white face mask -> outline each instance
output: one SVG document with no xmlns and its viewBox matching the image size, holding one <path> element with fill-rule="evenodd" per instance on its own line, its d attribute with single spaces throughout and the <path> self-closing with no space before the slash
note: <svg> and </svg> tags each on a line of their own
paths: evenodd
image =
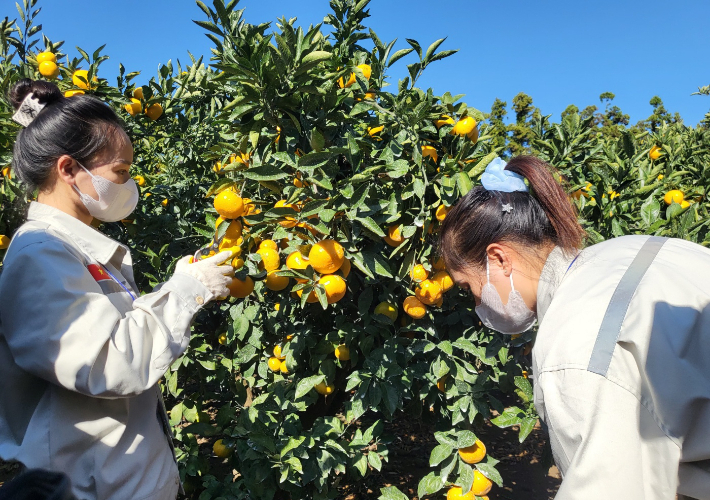
<svg viewBox="0 0 710 500">
<path fill-rule="evenodd" d="M 73 186 L 79 195 L 83 203 L 93 217 L 105 222 L 115 222 L 125 218 L 134 211 L 139 199 L 139 192 L 134 179 L 129 179 L 125 184 L 118 184 L 108 180 L 100 176 L 95 176 L 81 164 L 77 162 L 81 168 L 85 170 L 92 178 L 92 183 L 99 197 L 97 200 L 81 192 L 76 185 Z"/>
<path fill-rule="evenodd" d="M 488 258 L 487 259 L 487 283 L 483 288 L 481 296 L 481 304 L 475 308 L 476 314 L 486 326 L 503 334 L 510 335 L 518 334 L 526 331 L 532 327 L 536 319 L 535 313 L 528 308 L 519 292 L 514 289 L 512 271 L 510 276 L 511 290 L 507 303 L 503 304 L 500 294 L 490 282 Z"/>
</svg>

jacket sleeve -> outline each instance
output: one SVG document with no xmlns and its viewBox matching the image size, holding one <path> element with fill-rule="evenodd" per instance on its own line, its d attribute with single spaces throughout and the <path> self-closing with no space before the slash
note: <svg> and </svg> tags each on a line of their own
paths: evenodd
<svg viewBox="0 0 710 500">
<path fill-rule="evenodd" d="M 59 238 L 48 236 L 41 240 L 32 242 L 6 258 L 0 282 L 0 318 L 3 333 L 16 364 L 26 371 L 50 382 L 80 393 L 96 397 L 117 398 L 136 395 L 154 386 L 169 367 L 186 349 L 189 341 L 191 323 L 195 314 L 213 296 L 200 282 L 185 274 L 176 274 L 156 292 L 143 295 L 133 302 L 133 309 L 122 314 L 102 291 L 87 269 L 82 257 Z"/>
<path fill-rule="evenodd" d="M 539 391 L 536 397 L 536 405 L 548 430 L 555 460 L 563 476 L 563 481 L 555 500 L 597 500 L 601 495 L 628 500 L 665 500 L 675 498 L 678 482 L 679 446 L 664 433 L 650 413 L 633 394 L 610 380 L 582 369 L 562 369 L 541 374 L 538 379 Z"/>
</svg>

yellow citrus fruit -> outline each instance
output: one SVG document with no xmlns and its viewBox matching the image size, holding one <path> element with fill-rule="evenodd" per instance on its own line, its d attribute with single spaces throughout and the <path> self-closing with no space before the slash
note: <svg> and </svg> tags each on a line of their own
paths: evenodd
<svg viewBox="0 0 710 500">
<path fill-rule="evenodd" d="M 361 64 L 356 67 L 361 70 L 365 78 L 369 80 L 371 76 L 371 66 L 367 64 Z"/>
<path fill-rule="evenodd" d="M 396 306 L 388 302 L 381 302 L 375 307 L 374 312 L 376 314 L 380 314 L 385 316 L 389 318 L 394 322 L 397 318 L 398 314 L 398 310 Z"/>
<path fill-rule="evenodd" d="M 451 289 L 455 285 L 450 275 L 445 271 L 439 271 L 432 276 L 431 280 L 437 283 L 440 287 L 442 292 L 446 292 Z"/>
<path fill-rule="evenodd" d="M 325 275 L 319 279 L 318 283 L 324 287 L 326 295 L 327 301 L 330 304 L 336 303 L 345 296 L 347 289 L 345 280 L 338 275 Z"/>
<path fill-rule="evenodd" d="M 436 150 L 437 149 L 432 146 L 427 146 L 429 145 L 425 146 L 422 146 L 422 155 L 425 159 L 426 158 L 428 157 L 432 159 L 434 163 L 437 163 L 438 159 L 438 155 Z"/>
<path fill-rule="evenodd" d="M 221 162 L 217 162 L 213 165 L 213 169 L 212 170 L 219 175 L 222 175 L 223 173 L 223 166 Z"/>
<path fill-rule="evenodd" d="M 0 250 L 4 250 L 8 248 L 11 240 L 8 236 L 4 235 L 0 235 Z"/>
<path fill-rule="evenodd" d="M 384 239 L 387 244 L 393 247 L 396 247 L 403 243 L 405 240 L 402 236 L 399 230 L 399 226 L 390 226 L 388 229 L 388 235 Z"/>
<path fill-rule="evenodd" d="M 287 365 L 285 361 L 282 361 L 280 365 L 280 372 L 285 375 L 289 373 L 289 371 Z"/>
<path fill-rule="evenodd" d="M 328 384 L 324 383 L 326 382 L 322 382 L 320 383 L 315 385 L 314 387 L 317 392 L 321 395 L 328 395 L 333 393 L 335 389 L 334 385 Z"/>
<path fill-rule="evenodd" d="M 687 208 L 691 205 L 690 204 L 687 200 L 683 200 L 680 204 L 683 209 Z"/>
<path fill-rule="evenodd" d="M 285 201 L 287 200 L 280 200 L 275 204 L 275 208 L 290 208 L 298 212 L 300 211 L 299 207 L 295 204 L 290 204 Z M 280 225 L 285 228 L 290 228 L 295 227 L 297 223 L 295 218 L 286 216 L 284 218 L 285 220 L 279 222 Z"/>
<path fill-rule="evenodd" d="M 265 280 L 265 285 L 269 290 L 276 291 L 280 291 L 284 289 L 289 285 L 290 279 L 284 276 L 280 276 L 275 273 L 278 271 L 269 271 Z"/>
<path fill-rule="evenodd" d="M 477 496 L 485 495 L 491 490 L 492 484 L 491 480 L 489 479 L 476 469 L 474 472 L 474 479 L 471 491 Z"/>
<path fill-rule="evenodd" d="M 133 97 L 139 100 L 143 100 L 144 98 L 143 88 L 139 86 L 140 87 L 136 87 L 133 92 Z"/>
<path fill-rule="evenodd" d="M 228 287 L 231 296 L 237 298 L 245 298 L 253 292 L 254 288 L 254 283 L 251 277 L 247 276 L 244 281 L 237 278 L 233 278 L 232 281 Z"/>
<path fill-rule="evenodd" d="M 294 186 L 298 188 L 307 187 L 309 183 L 307 183 L 302 180 L 302 176 L 301 172 L 296 172 L 295 178 L 294 178 L 293 182 Z"/>
<path fill-rule="evenodd" d="M 437 388 L 440 392 L 445 393 L 446 391 L 446 381 L 448 377 L 448 375 L 446 375 L 437 380 Z"/>
<path fill-rule="evenodd" d="M 461 488 L 457 486 L 453 486 L 448 490 L 447 495 L 447 500 L 475 500 L 476 495 L 471 491 L 470 491 L 464 495 Z"/>
<path fill-rule="evenodd" d="M 281 307 L 279 302 L 274 304 L 274 309 L 275 311 L 279 311 Z"/>
<path fill-rule="evenodd" d="M 469 464 L 474 464 L 478 463 L 483 460 L 486 454 L 486 448 L 484 444 L 481 440 L 476 440 L 476 442 L 471 446 L 459 449 L 458 452 L 461 457 L 463 461 Z"/>
<path fill-rule="evenodd" d="M 239 256 L 235 257 L 234 257 L 231 263 L 231 266 L 235 269 L 239 269 L 243 267 L 245 263 L 243 259 Z"/>
<path fill-rule="evenodd" d="M 442 258 L 438 257 L 434 261 L 432 265 L 434 269 L 438 271 L 441 270 L 445 270 L 446 268 L 444 261 Z"/>
<path fill-rule="evenodd" d="M 243 201 L 234 188 L 230 188 L 219 193 L 214 200 L 214 207 L 219 215 L 227 219 L 235 219 L 243 215 L 244 207 Z"/>
<path fill-rule="evenodd" d="M 443 304 L 443 296 L 438 299 L 438 300 L 434 302 L 433 306 L 438 307 L 436 308 L 441 308 Z"/>
<path fill-rule="evenodd" d="M 476 127 L 477 123 L 475 119 L 471 117 L 464 117 L 455 124 L 451 132 L 452 134 L 460 136 L 466 136 L 472 132 Z"/>
<path fill-rule="evenodd" d="M 131 103 L 124 106 L 124 109 L 132 116 L 134 116 L 141 112 L 142 107 L 141 102 L 141 101 L 135 98 L 131 98 Z"/>
<path fill-rule="evenodd" d="M 39 65 L 40 64 L 47 61 L 51 62 L 56 63 L 57 59 L 55 54 L 49 51 L 45 51 L 38 54 L 36 58 L 36 59 Z"/>
<path fill-rule="evenodd" d="M 144 177 L 141 175 L 136 175 L 134 178 L 134 180 L 138 186 L 144 186 L 146 182 Z"/>
<path fill-rule="evenodd" d="M 69 98 L 74 96 L 77 95 L 82 95 L 86 93 L 82 90 L 66 90 L 64 94 L 65 98 Z"/>
<path fill-rule="evenodd" d="M 437 129 L 438 129 L 445 125 L 454 125 L 454 119 L 447 115 L 442 115 L 440 119 L 436 120 L 434 120 L 434 123 Z"/>
<path fill-rule="evenodd" d="M 384 130 L 384 125 L 379 125 L 381 126 L 372 127 L 368 127 L 367 132 L 367 134 L 371 137 L 373 137 L 377 135 L 382 131 Z"/>
<path fill-rule="evenodd" d="M 60 73 L 59 67 L 55 62 L 49 61 L 44 61 L 39 64 L 39 71 L 41 75 L 45 77 L 50 79 L 54 79 L 58 77 Z"/>
<path fill-rule="evenodd" d="M 284 360 L 286 356 L 282 355 L 282 348 L 280 345 L 276 345 L 273 350 L 273 356 L 280 360 Z"/>
<path fill-rule="evenodd" d="M 415 319 L 421 319 L 426 313 L 426 306 L 417 298 L 413 296 L 409 296 L 404 300 L 403 305 L 404 312 L 410 316 Z"/>
<path fill-rule="evenodd" d="M 223 440 L 219 439 L 214 443 L 213 447 L 213 451 L 216 456 L 222 458 L 228 458 L 232 453 L 232 448 L 224 444 Z"/>
<path fill-rule="evenodd" d="M 649 153 L 649 157 L 653 160 L 657 159 L 661 156 L 662 152 L 662 148 L 656 145 L 655 145 L 650 149 Z"/>
<path fill-rule="evenodd" d="M 679 190 L 671 190 L 666 193 L 664 197 L 664 201 L 667 205 L 671 205 L 673 202 L 681 204 L 684 199 L 684 193 Z"/>
<path fill-rule="evenodd" d="M 410 279 L 417 281 L 422 281 L 427 279 L 429 273 L 421 264 L 417 264 L 411 269 L 410 274 Z"/>
<path fill-rule="evenodd" d="M 349 349 L 346 345 L 342 344 L 336 347 L 334 352 L 335 356 L 338 360 L 345 361 L 350 360 L 350 351 Z"/>
<path fill-rule="evenodd" d="M 169 201 L 168 199 L 164 199 L 161 201 L 161 205 L 164 207 L 166 207 L 168 205 Z"/>
<path fill-rule="evenodd" d="M 344 257 L 343 263 L 340 268 L 339 271 L 345 279 L 346 278 L 347 278 L 350 273 L 351 269 L 351 263 L 349 259 L 345 258 Z"/>
<path fill-rule="evenodd" d="M 312 246 L 308 256 L 310 263 L 316 272 L 323 274 L 330 274 L 335 272 L 342 266 L 344 259 L 344 249 L 339 243 L 331 239 L 327 239 L 319 242 Z"/>
<path fill-rule="evenodd" d="M 435 214 L 436 219 L 440 221 L 444 220 L 449 210 L 448 206 L 447 208 L 442 202 L 437 208 Z"/>
<path fill-rule="evenodd" d="M 479 128 L 475 127 L 472 132 L 470 132 L 467 136 L 474 144 L 478 141 L 479 135 Z"/>
<path fill-rule="evenodd" d="M 309 264 L 308 260 L 302 255 L 300 251 L 296 250 L 287 256 L 286 264 L 289 269 L 296 270 L 303 270 L 307 268 Z"/>
<path fill-rule="evenodd" d="M 78 70 L 73 73 L 72 77 L 72 81 L 75 86 L 81 89 L 87 90 L 94 87 L 91 85 L 89 85 L 88 78 L 88 70 Z M 98 81 L 96 76 L 94 76 L 93 79 L 94 82 Z M 83 81 L 79 78 L 83 78 Z"/>
<path fill-rule="evenodd" d="M 224 333 L 223 333 L 218 336 L 218 342 L 222 345 L 226 345 L 228 341 L 227 335 Z"/>
<path fill-rule="evenodd" d="M 376 92 L 367 92 L 365 95 L 364 99 L 367 100 L 375 100 L 377 95 Z"/>
<path fill-rule="evenodd" d="M 281 361 L 279 358 L 275 357 L 270 357 L 268 360 L 268 367 L 271 371 L 276 372 L 280 371 Z"/>
<path fill-rule="evenodd" d="M 259 267 L 267 271 L 273 271 L 279 269 L 281 265 L 280 262 L 280 257 L 278 251 L 268 248 L 259 248 L 256 253 L 260 255 L 262 259 Z"/>
<path fill-rule="evenodd" d="M 278 246 L 276 242 L 272 240 L 263 240 L 259 245 L 259 249 L 260 249 L 268 248 L 278 252 Z"/>
<path fill-rule="evenodd" d="M 415 292 L 416 297 L 423 303 L 427 305 L 434 305 L 442 297 L 442 290 L 438 283 L 428 279 L 426 279 L 420 283 Z"/>
<path fill-rule="evenodd" d="M 154 103 L 145 109 L 145 113 L 150 119 L 154 121 L 158 119 L 163 114 L 163 110 L 162 106 L 158 103 Z"/>
<path fill-rule="evenodd" d="M 232 220 L 229 224 L 220 243 L 220 249 L 225 248 L 231 247 L 236 245 L 240 245 L 244 242 L 242 237 L 243 231 L 242 224 L 237 220 Z"/>
</svg>

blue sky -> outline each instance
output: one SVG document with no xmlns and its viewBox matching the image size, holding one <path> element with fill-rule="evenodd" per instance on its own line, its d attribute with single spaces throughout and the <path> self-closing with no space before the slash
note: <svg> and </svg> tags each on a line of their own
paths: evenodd
<svg viewBox="0 0 710 500">
<path fill-rule="evenodd" d="M 440 49 L 461 49 L 456 55 L 432 65 L 419 82 L 421 87 L 432 87 L 436 93 L 464 93 L 467 104 L 488 112 L 496 96 L 511 104 L 513 96 L 522 91 L 532 96 L 536 106 L 556 119 L 569 103 L 582 107 L 599 103 L 598 95 L 609 90 L 617 95 L 614 103 L 630 116 L 633 123 L 650 115 L 649 101 L 655 95 L 661 96 L 668 111 L 680 113 L 686 124 L 696 125 L 710 109 L 710 96 L 689 96 L 700 86 L 710 84 L 710 53 L 707 42 L 710 2 L 704 0 L 665 2 L 654 0 L 547 1 L 407 0 L 371 0 L 369 25 L 384 42 L 398 37 L 397 48 L 406 48 L 405 38 L 415 38 L 425 47 L 438 38 L 449 37 Z M 147 81 L 167 59 L 188 61 L 187 52 L 208 55 L 211 43 L 191 20 L 205 17 L 192 0 L 40 0 L 42 31 L 53 40 L 66 40 L 65 48 L 72 56 L 76 45 L 90 52 L 105 43 L 110 60 L 103 64 L 101 76 L 114 80 L 120 61 L 131 71 L 141 71 Z M 241 0 L 239 7 L 246 7 L 245 19 L 251 23 L 274 21 L 281 16 L 297 17 L 301 26 L 320 22 L 329 11 L 328 0 Z M 391 68 L 392 84 L 407 73 L 405 66 L 416 56 L 410 55 Z M 17 17 L 13 5 L 7 0 L 0 16 Z"/>
</svg>

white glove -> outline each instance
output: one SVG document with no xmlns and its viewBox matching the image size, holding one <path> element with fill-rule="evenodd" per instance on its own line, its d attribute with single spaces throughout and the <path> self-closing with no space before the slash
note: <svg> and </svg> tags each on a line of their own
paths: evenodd
<svg viewBox="0 0 710 500">
<path fill-rule="evenodd" d="M 184 273 L 198 280 L 211 292 L 212 296 L 209 300 L 218 297 L 222 297 L 229 296 L 230 293 L 227 287 L 231 282 L 234 275 L 234 271 L 229 262 L 232 255 L 232 251 L 223 251 L 213 256 L 205 259 L 190 263 L 192 256 L 186 256 L 180 259 L 176 264 L 175 269 L 175 273 Z"/>
</svg>

